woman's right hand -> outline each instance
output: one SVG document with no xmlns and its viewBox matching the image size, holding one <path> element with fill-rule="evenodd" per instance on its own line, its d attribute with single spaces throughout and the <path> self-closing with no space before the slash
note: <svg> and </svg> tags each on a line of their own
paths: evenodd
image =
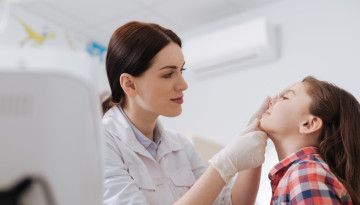
<svg viewBox="0 0 360 205">
<path fill-rule="evenodd" d="M 244 132 L 236 136 L 234 140 L 211 158 L 209 162 L 219 173 L 225 182 L 228 183 L 233 176 L 239 171 L 247 169 L 254 168 L 260 165 L 264 162 L 265 158 L 265 150 L 267 143 L 267 134 L 262 131 L 254 131 L 258 125 L 259 121 L 256 117 L 251 124 L 246 128 Z"/>
</svg>

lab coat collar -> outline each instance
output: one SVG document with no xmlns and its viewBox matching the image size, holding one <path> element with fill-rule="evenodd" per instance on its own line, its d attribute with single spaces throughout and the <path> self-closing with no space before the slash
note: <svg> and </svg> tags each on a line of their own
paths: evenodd
<svg viewBox="0 0 360 205">
<path fill-rule="evenodd" d="M 127 145 L 130 149 L 137 153 L 147 157 L 153 160 L 155 159 L 151 155 L 137 139 L 130 125 L 123 114 L 120 111 L 119 107 L 115 106 L 108 110 L 103 117 L 103 123 L 107 131 L 111 133 L 112 136 L 117 137 L 121 141 Z M 156 161 L 158 161 L 162 158 L 167 154 L 174 151 L 178 151 L 184 148 L 184 146 L 174 139 L 174 136 L 170 136 L 173 134 L 164 129 L 160 121 L 158 119 L 156 124 L 158 128 L 161 135 L 161 139 L 162 141 L 157 151 Z"/>
<path fill-rule="evenodd" d="M 160 133 L 162 141 L 161 142 L 157 151 L 156 160 L 159 161 L 163 158 L 166 154 L 184 149 L 184 146 L 177 141 L 176 140 L 176 134 L 170 132 L 165 130 L 162 125 L 159 119 L 158 118 L 157 123 L 158 129 Z"/>
</svg>

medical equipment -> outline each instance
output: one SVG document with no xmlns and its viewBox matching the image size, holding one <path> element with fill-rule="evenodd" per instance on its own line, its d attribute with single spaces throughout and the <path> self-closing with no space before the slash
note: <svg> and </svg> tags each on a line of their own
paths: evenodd
<svg viewBox="0 0 360 205">
<path fill-rule="evenodd" d="M 15 50 L 0 50 L 0 54 L 4 60 L 0 64 L 0 134 L 0 204 L 57 204 L 75 205 L 83 204 L 90 205 L 101 204 L 102 192 L 102 146 L 101 109 L 98 97 L 95 92 L 93 79 L 91 73 L 91 60 L 86 53 L 51 50 L 41 51 L 37 49 L 20 51 Z"/>
</svg>

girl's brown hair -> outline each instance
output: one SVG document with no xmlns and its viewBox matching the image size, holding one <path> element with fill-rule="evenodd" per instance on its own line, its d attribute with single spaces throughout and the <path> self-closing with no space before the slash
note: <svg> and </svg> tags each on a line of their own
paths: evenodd
<svg viewBox="0 0 360 205">
<path fill-rule="evenodd" d="M 312 103 L 310 107 L 310 112 L 311 114 L 321 118 L 323 122 L 322 132 L 319 139 L 319 150 L 320 154 L 330 168 L 347 189 L 350 194 L 354 204 L 360 204 L 360 118 L 360 107 L 359 103 L 353 95 L 346 91 L 328 82 L 318 80 L 313 77 L 309 76 L 303 80 L 307 85 L 307 91 L 312 99 Z"/>
<path fill-rule="evenodd" d="M 133 21 L 126 24 L 120 27 L 113 33 L 108 46 L 106 60 L 106 67 L 107 75 L 111 90 L 111 96 L 103 102 L 102 106 L 103 108 L 103 114 L 112 107 L 119 104 L 123 105 L 125 102 L 125 94 L 120 84 L 120 77 L 122 73 L 127 73 L 135 77 L 139 76 L 143 73 L 150 67 L 155 56 L 158 52 L 171 42 L 174 42 L 181 47 L 181 40 L 174 32 L 159 25 L 151 23 L 145 23 Z"/>
</svg>

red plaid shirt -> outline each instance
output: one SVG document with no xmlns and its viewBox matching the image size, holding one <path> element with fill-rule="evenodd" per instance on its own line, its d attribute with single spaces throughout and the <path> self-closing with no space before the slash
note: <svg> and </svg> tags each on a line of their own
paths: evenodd
<svg viewBox="0 0 360 205">
<path fill-rule="evenodd" d="M 328 166 L 319 155 L 317 148 L 311 147 L 307 147 L 302 149 L 301 149 L 287 157 L 270 170 L 269 177 L 271 181 L 272 192 L 273 194 L 271 202 L 272 205 L 293 204 L 307 205 L 312 204 L 340 204 L 351 205 L 353 204 L 350 196 L 346 189 L 330 170 Z"/>
</svg>

